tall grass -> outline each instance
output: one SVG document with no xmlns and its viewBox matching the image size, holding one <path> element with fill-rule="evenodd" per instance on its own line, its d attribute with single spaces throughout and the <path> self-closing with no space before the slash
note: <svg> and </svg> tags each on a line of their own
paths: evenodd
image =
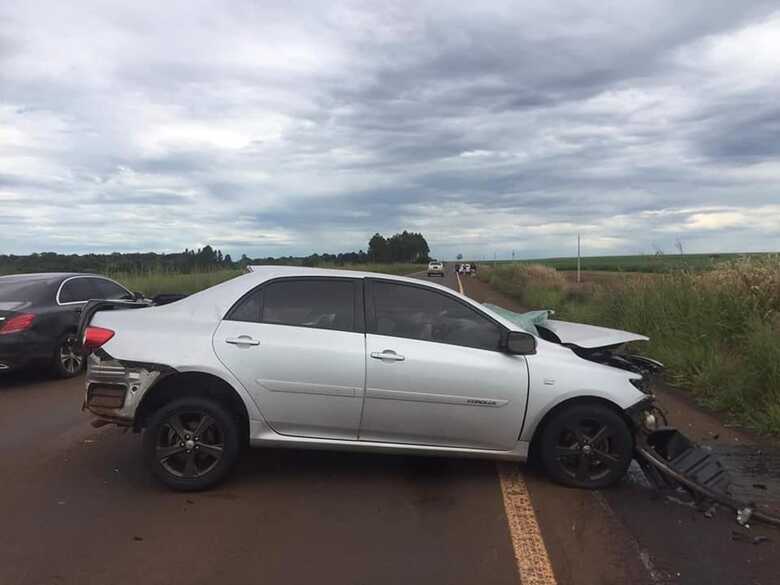
<svg viewBox="0 0 780 585">
<path fill-rule="evenodd" d="M 111 277 L 124 285 L 132 291 L 141 292 L 148 297 L 163 293 L 183 293 L 190 294 L 220 283 L 243 273 L 242 269 L 212 271 L 188 273 L 182 273 L 156 270 L 128 273 L 111 273 Z M 334 265 L 336 264 L 321 265 L 320 268 L 330 268 L 391 274 L 407 274 L 425 270 L 426 265 L 401 263 L 390 264 L 365 263 L 367 264 Z"/>
<path fill-rule="evenodd" d="M 657 254 L 614 256 L 588 256 L 581 259 L 582 270 L 595 271 L 635 272 L 667 273 L 681 270 L 696 271 L 705 271 L 714 269 L 725 263 L 747 258 L 754 258 L 759 259 L 773 255 L 769 253 L 752 253 L 748 254 L 730 253 L 718 254 Z M 565 271 L 573 271 L 577 269 L 577 257 L 560 257 L 531 260 L 505 261 L 498 262 L 509 263 L 539 264 Z"/>
<path fill-rule="evenodd" d="M 149 271 L 129 273 L 114 273 L 109 275 L 115 280 L 135 292 L 141 292 L 149 298 L 162 293 L 180 293 L 191 294 L 220 283 L 243 273 L 241 269 L 186 273 L 159 271 Z"/>
<path fill-rule="evenodd" d="M 668 381 L 689 389 L 704 403 L 715 409 L 729 412 L 751 427 L 762 432 L 780 433 L 780 256 L 769 256 L 728 262 L 706 273 L 679 272 L 653 277 L 627 279 L 620 284 L 599 286 L 583 289 L 559 279 L 549 267 L 498 267 L 482 271 L 480 277 L 498 289 L 513 296 L 528 308 L 553 308 L 559 318 L 585 322 L 640 332 L 651 338 L 647 353 L 667 364 Z"/>
</svg>

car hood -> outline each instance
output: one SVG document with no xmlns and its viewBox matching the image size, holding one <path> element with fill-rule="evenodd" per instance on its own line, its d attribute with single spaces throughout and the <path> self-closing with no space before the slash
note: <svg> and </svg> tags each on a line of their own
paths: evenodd
<svg viewBox="0 0 780 585">
<path fill-rule="evenodd" d="M 547 310 L 540 310 L 521 313 L 517 313 L 496 305 L 487 304 L 483 305 L 493 312 L 519 326 L 524 330 L 539 336 L 539 329 L 545 329 L 551 332 L 557 337 L 561 344 L 575 346 L 585 349 L 593 349 L 611 347 L 634 341 L 648 341 L 648 337 L 630 332 L 597 326 L 550 319 L 555 311 Z"/>
<path fill-rule="evenodd" d="M 554 333 L 560 340 L 562 344 L 573 345 L 586 349 L 592 349 L 615 346 L 634 341 L 649 341 L 648 337 L 639 334 L 616 329 L 577 323 L 548 319 L 538 325 Z"/>
</svg>

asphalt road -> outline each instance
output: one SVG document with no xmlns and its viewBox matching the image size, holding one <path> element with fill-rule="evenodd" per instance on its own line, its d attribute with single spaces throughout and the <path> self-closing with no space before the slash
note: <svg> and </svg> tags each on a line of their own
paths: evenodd
<svg viewBox="0 0 780 585">
<path fill-rule="evenodd" d="M 525 524 L 510 530 L 496 464 L 486 461 L 263 449 L 246 451 L 228 483 L 201 494 L 178 494 L 157 486 L 142 467 L 139 436 L 111 427 L 92 429 L 89 416 L 80 411 L 83 380 L 50 381 L 40 374 L 29 374 L 0 377 L 0 585 L 265 583 L 370 584 L 549 583 L 530 573 L 520 575 L 514 550 Z M 651 496 L 650 492 L 632 480 L 605 492 L 584 492 L 555 486 L 530 467 L 516 466 L 503 470 L 522 479 L 530 494 L 533 520 L 537 523 L 558 584 L 658 583 L 777 583 L 780 532 L 769 533 L 774 540 L 763 545 L 736 544 L 729 539 L 734 523 L 729 513 L 706 519 L 698 512 Z M 484 294 L 475 283 L 466 287 L 475 295 Z M 451 273 L 444 284 L 458 286 Z"/>
</svg>

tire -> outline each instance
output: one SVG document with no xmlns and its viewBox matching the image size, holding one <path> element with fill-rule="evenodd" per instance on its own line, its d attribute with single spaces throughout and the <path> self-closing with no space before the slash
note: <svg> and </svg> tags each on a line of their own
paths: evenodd
<svg viewBox="0 0 780 585">
<path fill-rule="evenodd" d="M 144 433 L 143 450 L 147 466 L 156 479 L 171 489 L 179 491 L 196 491 L 208 489 L 223 480 L 235 464 L 240 450 L 239 425 L 228 409 L 218 402 L 206 398 L 191 397 L 175 400 L 165 405 L 154 413 Z"/>
<path fill-rule="evenodd" d="M 79 352 L 76 347 L 77 343 L 76 333 L 69 333 L 62 337 L 58 343 L 52 358 L 51 367 L 53 372 L 57 377 L 65 379 L 75 377 L 83 372 L 86 361 L 85 356 Z"/>
<path fill-rule="evenodd" d="M 543 428 L 540 449 L 541 461 L 550 478 L 566 486 L 589 489 L 598 489 L 607 487 L 617 482 L 624 476 L 633 456 L 634 441 L 630 429 L 621 416 L 608 407 L 598 404 L 574 404 L 556 412 Z"/>
</svg>

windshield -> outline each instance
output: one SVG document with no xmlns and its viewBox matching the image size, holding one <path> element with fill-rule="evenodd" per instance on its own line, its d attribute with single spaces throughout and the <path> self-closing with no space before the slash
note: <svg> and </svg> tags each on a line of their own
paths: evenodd
<svg viewBox="0 0 780 585">
<path fill-rule="evenodd" d="M 536 326 L 542 324 L 551 317 L 553 311 L 547 310 L 539 310 L 522 313 L 517 313 L 496 305 L 485 303 L 483 306 L 498 315 L 518 326 L 523 330 L 538 337 L 539 332 Z"/>
</svg>

